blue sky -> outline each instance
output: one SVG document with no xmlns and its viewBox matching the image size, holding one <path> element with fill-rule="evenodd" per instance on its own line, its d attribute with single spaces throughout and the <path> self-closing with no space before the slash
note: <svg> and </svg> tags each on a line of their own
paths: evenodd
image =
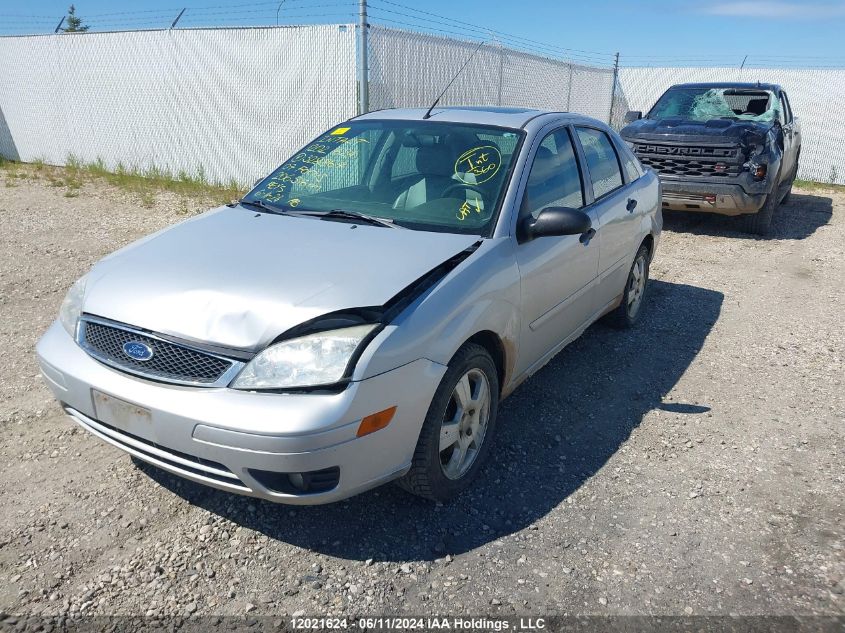
<svg viewBox="0 0 845 633">
<path fill-rule="evenodd" d="M 598 0 L 571 2 L 566 0 L 524 0 L 501 2 L 493 0 L 370 0 L 372 20 L 395 26 L 387 20 L 478 36 L 487 28 L 526 40 L 545 43 L 556 48 L 575 49 L 569 53 L 587 59 L 607 59 L 614 51 L 621 51 L 624 64 L 707 61 L 738 65 L 747 53 L 753 59 L 786 64 L 845 65 L 845 0 L 753 0 L 682 2 L 675 0 Z M 184 5 L 189 7 L 180 26 L 274 24 L 278 2 L 227 0 L 77 0 L 77 13 L 94 27 L 111 30 L 166 27 Z M 68 7 L 68 0 L 0 0 L 0 33 L 50 32 Z M 285 0 L 279 13 L 281 23 L 342 22 L 354 20 L 357 0 Z M 438 15 L 475 25 L 476 29 L 442 19 Z"/>
</svg>

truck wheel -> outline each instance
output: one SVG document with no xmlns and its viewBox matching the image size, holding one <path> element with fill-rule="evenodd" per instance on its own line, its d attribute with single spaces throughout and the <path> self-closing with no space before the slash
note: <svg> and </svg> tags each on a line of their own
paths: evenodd
<svg viewBox="0 0 845 633">
<path fill-rule="evenodd" d="M 648 247 L 643 244 L 638 251 L 629 273 L 624 290 L 621 304 L 614 310 L 608 314 L 606 318 L 609 325 L 618 329 L 626 329 L 634 326 L 642 310 L 642 304 L 647 287 L 650 261 L 650 253 Z"/>
<path fill-rule="evenodd" d="M 434 396 L 423 425 L 409 472 L 396 482 L 410 493 L 433 500 L 445 501 L 468 489 L 488 456 L 493 437 L 497 415 L 499 396 L 498 374 L 494 363 L 488 352 L 479 345 L 468 343 L 455 354 Z"/>
<path fill-rule="evenodd" d="M 777 187 L 767 197 L 762 207 L 757 213 L 738 216 L 740 230 L 746 233 L 761 235 L 766 235 L 770 228 L 774 212 L 778 205 L 778 199 L 779 195 Z"/>
</svg>

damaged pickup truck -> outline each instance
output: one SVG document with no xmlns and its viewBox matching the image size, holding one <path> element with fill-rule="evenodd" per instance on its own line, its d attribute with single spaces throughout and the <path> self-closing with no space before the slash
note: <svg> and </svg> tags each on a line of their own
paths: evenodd
<svg viewBox="0 0 845 633">
<path fill-rule="evenodd" d="M 765 234 L 769 229 L 775 209 L 788 198 L 797 173 L 801 147 L 801 130 L 785 92 L 779 85 L 755 83 L 698 83 L 675 85 L 669 88 L 645 116 L 640 112 L 629 112 L 621 135 L 644 165 L 657 172 L 663 186 L 663 209 L 716 213 L 738 217 L 741 230 L 756 234 Z"/>
</svg>

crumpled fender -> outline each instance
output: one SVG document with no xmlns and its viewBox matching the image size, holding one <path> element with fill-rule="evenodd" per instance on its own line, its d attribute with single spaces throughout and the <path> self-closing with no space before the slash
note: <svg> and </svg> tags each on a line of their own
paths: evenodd
<svg viewBox="0 0 845 633">
<path fill-rule="evenodd" d="M 465 342 L 480 331 L 492 331 L 501 341 L 505 357 L 503 389 L 510 378 L 517 351 L 519 326 L 519 304 L 520 282 L 517 268 L 514 264 L 513 241 L 507 238 L 484 239 L 479 248 L 441 280 L 418 297 L 393 319 L 367 348 L 360 358 L 352 379 L 361 380 L 386 372 L 420 358 L 446 365 Z"/>
</svg>

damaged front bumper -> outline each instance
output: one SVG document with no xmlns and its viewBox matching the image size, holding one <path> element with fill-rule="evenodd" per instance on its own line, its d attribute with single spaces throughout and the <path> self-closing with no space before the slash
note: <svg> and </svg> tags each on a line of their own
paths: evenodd
<svg viewBox="0 0 845 633">
<path fill-rule="evenodd" d="M 227 491 L 289 504 L 322 504 L 346 498 L 402 475 L 410 466 L 422 422 L 446 367 L 423 358 L 364 380 L 351 382 L 343 391 L 331 393 L 255 393 L 222 388 L 195 388 L 158 383 L 119 372 L 91 358 L 56 321 L 38 343 L 37 352 L 44 379 L 68 415 L 86 430 L 135 457 L 184 478 Z M 365 436 L 356 436 L 362 418 L 393 406 L 398 407 L 388 426 Z"/>
<path fill-rule="evenodd" d="M 757 213 L 763 206 L 771 186 L 767 179 L 756 183 L 749 176 L 746 183 L 732 182 L 720 182 L 673 179 L 661 177 L 662 191 L 662 208 L 666 210 L 708 212 L 731 216 Z"/>
</svg>

